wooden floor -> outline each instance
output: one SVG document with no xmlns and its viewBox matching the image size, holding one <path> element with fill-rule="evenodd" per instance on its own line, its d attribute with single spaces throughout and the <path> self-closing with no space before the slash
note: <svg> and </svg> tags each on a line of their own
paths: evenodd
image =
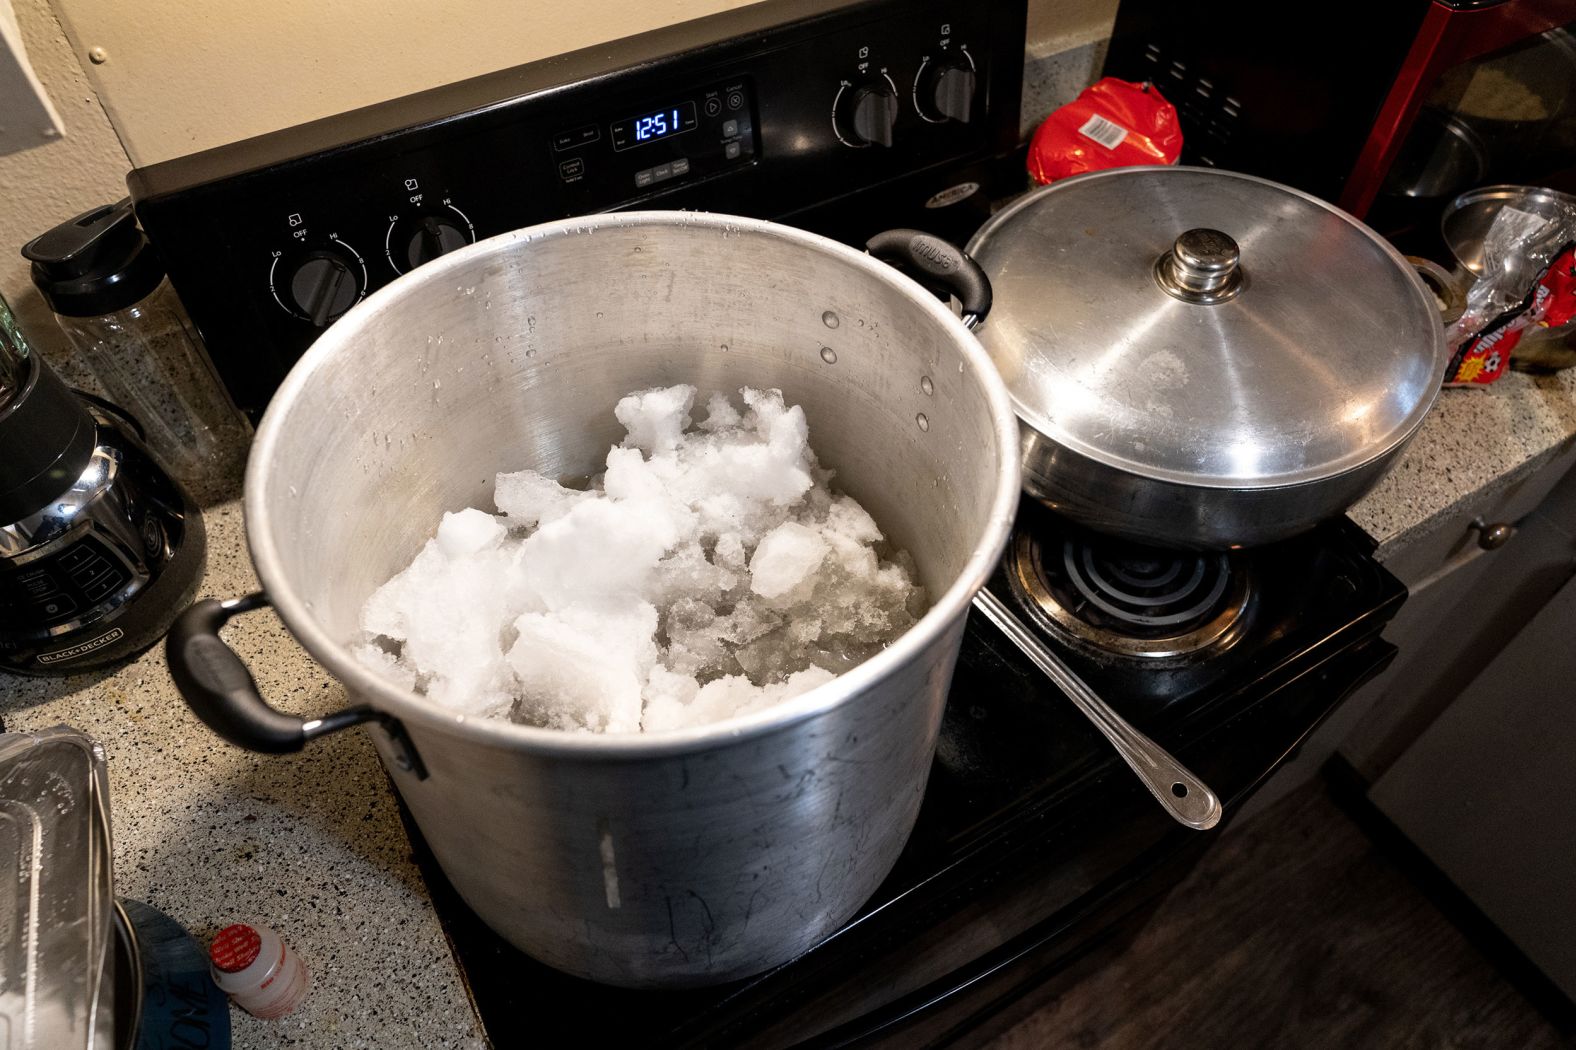
<svg viewBox="0 0 1576 1050">
<path fill-rule="evenodd" d="M 1214 1050 L 1220 1048 L 1496 1048 L 1538 1050 L 1569 1045 L 1422 894 L 1370 842 L 1315 783 L 1298 791 L 1225 837 L 1165 902 L 1131 947 L 1057 1001 L 1045 1004 L 988 1043 L 989 1050 L 1072 1047 L 1082 1050 Z"/>
</svg>

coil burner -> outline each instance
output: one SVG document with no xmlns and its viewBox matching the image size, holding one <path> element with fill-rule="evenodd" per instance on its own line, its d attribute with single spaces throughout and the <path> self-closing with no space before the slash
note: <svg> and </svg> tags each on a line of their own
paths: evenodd
<svg viewBox="0 0 1576 1050">
<path fill-rule="evenodd" d="M 1095 534 L 1069 533 L 1041 539 L 1033 533 L 1020 531 L 1015 540 L 1009 578 L 1018 598 L 1057 633 L 1112 654 L 1152 658 L 1173 658 L 1234 642 L 1251 591 L 1248 568 L 1228 554 L 1158 549 Z"/>
</svg>

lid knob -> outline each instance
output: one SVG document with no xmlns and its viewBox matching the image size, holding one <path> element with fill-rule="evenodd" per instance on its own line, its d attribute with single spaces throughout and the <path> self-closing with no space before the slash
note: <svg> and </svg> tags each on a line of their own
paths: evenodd
<svg viewBox="0 0 1576 1050">
<path fill-rule="evenodd" d="M 1234 298 L 1242 288 L 1244 282 L 1238 245 L 1229 235 L 1217 230 L 1206 228 L 1194 228 L 1186 231 L 1177 237 L 1171 250 L 1165 253 L 1156 263 L 1155 276 L 1162 289 L 1177 299 L 1196 304 L 1216 304 Z"/>
</svg>

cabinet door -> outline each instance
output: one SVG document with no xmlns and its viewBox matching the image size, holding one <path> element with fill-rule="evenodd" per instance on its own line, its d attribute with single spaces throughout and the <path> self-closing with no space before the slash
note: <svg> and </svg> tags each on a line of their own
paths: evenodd
<svg viewBox="0 0 1576 1050">
<path fill-rule="evenodd" d="M 1296 756 L 1278 771 L 1252 798 L 1234 821 L 1239 826 L 1315 777 L 1331 755 L 1339 749 L 1360 772 L 1370 775 L 1367 765 L 1389 735 L 1385 730 L 1416 706 L 1416 685 L 1437 670 L 1442 625 L 1450 622 L 1452 613 L 1470 597 L 1496 557 L 1474 546 L 1455 559 L 1449 571 L 1437 573 L 1422 589 L 1413 590 L 1384 632 L 1385 639 L 1397 647 L 1398 656 L 1386 669 L 1347 698 L 1300 748 Z M 1383 723 L 1370 729 L 1369 722 Z"/>
<path fill-rule="evenodd" d="M 1235 819 L 1240 824 L 1313 777 L 1337 749 L 1365 779 L 1372 783 L 1509 641 L 1571 575 L 1576 548 L 1576 472 L 1566 473 L 1576 455 L 1575 445 L 1541 470 L 1457 510 L 1427 536 L 1405 550 L 1402 564 L 1385 562 L 1409 587 L 1410 595 L 1384 633 L 1400 652 L 1388 669 L 1345 701 Z M 1503 548 L 1488 550 L 1480 545 L 1481 534 L 1469 524 L 1475 519 L 1491 522 L 1520 522 L 1521 527 Z"/>
<path fill-rule="evenodd" d="M 1576 999 L 1576 638 L 1576 580 L 1570 580 L 1370 789 L 1371 800 L 1566 994 Z"/>
<path fill-rule="evenodd" d="M 1576 520 L 1576 471 L 1570 470 L 1576 444 L 1548 465 L 1499 493 L 1464 509 L 1441 531 L 1448 547 L 1437 537 L 1421 544 L 1447 553 L 1442 563 L 1411 563 L 1415 577 L 1402 576 L 1412 593 L 1385 635 L 1401 652 L 1389 672 L 1342 708 L 1346 730 L 1340 737 L 1340 751 L 1364 778 L 1372 783 L 1545 604 L 1570 576 L 1576 550 L 1572 522 Z M 1481 534 L 1468 526 L 1472 520 L 1519 523 L 1519 529 L 1502 549 L 1486 550 L 1479 545 Z"/>
</svg>

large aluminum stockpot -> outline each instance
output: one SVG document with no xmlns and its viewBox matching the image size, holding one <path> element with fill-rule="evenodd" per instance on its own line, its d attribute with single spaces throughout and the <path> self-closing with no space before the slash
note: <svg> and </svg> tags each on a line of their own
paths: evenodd
<svg viewBox="0 0 1576 1050">
<path fill-rule="evenodd" d="M 1018 500 L 1017 423 L 1001 380 L 966 327 L 920 286 L 874 258 L 815 235 L 750 219 L 638 211 L 556 222 L 483 241 L 409 273 L 350 312 L 317 341 L 279 389 L 259 429 L 247 473 L 245 503 L 250 550 L 268 599 L 305 649 L 343 682 L 359 707 L 308 723 L 265 707 L 244 669 L 213 633 L 228 615 L 264 604 L 261 597 L 193 606 L 169 640 L 171 670 L 198 714 L 231 740 L 261 750 L 285 750 L 356 721 L 379 721 L 373 739 L 439 863 L 468 904 L 495 930 L 542 962 L 594 980 L 630 986 L 686 986 L 739 978 L 792 958 L 848 919 L 890 870 L 916 819 L 970 600 L 1000 557 Z M 378 678 L 349 655 L 366 597 L 414 556 L 443 511 L 490 504 L 494 474 L 528 467 L 553 475 L 593 474 L 622 435 L 611 409 L 629 391 L 684 382 L 709 392 L 773 386 L 805 409 L 816 454 L 915 562 L 934 605 L 910 631 L 865 664 L 776 708 L 702 728 L 645 735 L 571 734 L 454 714 Z M 936 245 L 917 245 L 935 269 Z"/>
<path fill-rule="evenodd" d="M 1165 546 L 1220 548 L 1267 543 L 1296 534 L 1344 511 L 1378 481 L 1409 442 L 1437 397 L 1448 359 L 1436 301 L 1408 262 L 1374 232 L 1346 213 L 1305 193 L 1255 177 L 1211 169 L 1142 166 L 1094 172 L 1049 185 L 995 215 L 968 245 L 993 286 L 996 301 L 979 337 L 1006 380 L 1023 425 L 1022 464 L 1026 491 L 1095 529 Z"/>
</svg>

